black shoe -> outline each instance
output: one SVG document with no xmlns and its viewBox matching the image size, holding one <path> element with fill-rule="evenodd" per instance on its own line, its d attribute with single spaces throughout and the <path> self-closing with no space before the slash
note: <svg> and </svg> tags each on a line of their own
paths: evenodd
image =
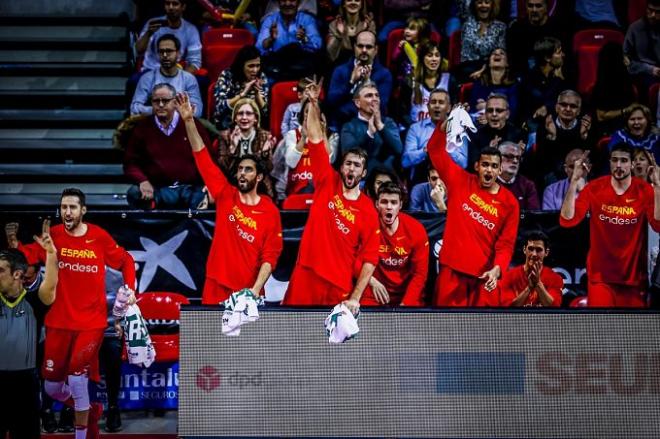
<svg viewBox="0 0 660 439">
<path fill-rule="evenodd" d="M 74 411 L 72 407 L 65 406 L 60 413 L 59 421 L 58 426 L 58 432 L 67 433 L 71 433 L 75 431 L 74 426 Z"/>
<path fill-rule="evenodd" d="M 164 409 L 154 409 L 154 417 L 164 417 L 166 412 Z"/>
<path fill-rule="evenodd" d="M 118 432 L 122 430 L 122 424 L 120 411 L 118 406 L 109 406 L 106 415 L 106 420 L 104 430 L 110 433 Z"/>
<path fill-rule="evenodd" d="M 56 431 L 58 427 L 56 419 L 54 414 L 51 409 L 44 409 L 41 413 L 42 427 L 45 433 L 52 433 Z"/>
</svg>

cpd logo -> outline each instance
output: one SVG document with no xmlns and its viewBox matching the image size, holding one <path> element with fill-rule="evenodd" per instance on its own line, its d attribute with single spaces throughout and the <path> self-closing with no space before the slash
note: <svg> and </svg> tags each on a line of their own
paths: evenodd
<svg viewBox="0 0 660 439">
<path fill-rule="evenodd" d="M 211 366 L 206 366 L 199 369 L 196 379 L 196 383 L 197 387 L 206 392 L 211 392 L 218 388 L 223 382 L 230 387 L 236 387 L 241 390 L 251 388 L 261 387 L 264 381 L 262 372 L 260 371 L 254 374 L 244 374 L 237 371 L 223 377 L 217 369 Z"/>
</svg>

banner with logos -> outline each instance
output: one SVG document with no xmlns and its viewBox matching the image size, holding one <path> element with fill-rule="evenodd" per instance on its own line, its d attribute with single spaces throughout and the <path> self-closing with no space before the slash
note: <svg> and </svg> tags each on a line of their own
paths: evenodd
<svg viewBox="0 0 660 439">
<path fill-rule="evenodd" d="M 115 211 L 97 212 L 91 211 L 86 216 L 86 220 L 97 224 L 108 230 L 115 240 L 132 254 L 137 264 L 138 286 L 139 291 L 170 291 L 182 293 L 192 299 L 200 298 L 204 282 L 206 260 L 213 234 L 215 217 L 214 212 L 119 212 Z M 558 213 L 526 213 L 521 215 L 519 237 L 513 263 L 518 264 L 523 261 L 521 238 L 531 230 L 542 230 L 550 236 L 552 250 L 546 263 L 557 271 L 563 278 L 567 289 L 580 292 L 586 288 L 585 262 L 589 243 L 587 222 L 573 229 L 564 229 L 558 226 Z M 295 263 L 300 240 L 307 217 L 307 212 L 282 211 L 284 248 L 278 264 L 266 286 L 267 301 L 277 302 L 282 298 Z M 428 233 L 432 253 L 427 291 L 431 292 L 437 271 L 437 256 L 442 244 L 445 216 L 436 214 L 414 213 L 415 217 L 421 221 Z M 40 229 L 41 217 L 52 216 L 54 212 L 4 212 L 1 222 L 20 221 L 19 238 L 27 243 Z M 115 290 L 122 282 L 117 272 L 108 271 L 108 290 Z"/>
<path fill-rule="evenodd" d="M 181 312 L 181 362 L 178 433 L 183 437 L 279 437 L 526 438 L 660 438 L 660 313 L 625 313 L 621 312 L 505 310 L 470 312 L 395 310 L 388 312 L 360 312 L 358 337 L 340 345 L 329 345 L 323 322 L 329 310 L 316 311 L 265 309 L 259 321 L 243 326 L 239 337 L 221 336 L 221 310 L 186 307 Z"/>
</svg>

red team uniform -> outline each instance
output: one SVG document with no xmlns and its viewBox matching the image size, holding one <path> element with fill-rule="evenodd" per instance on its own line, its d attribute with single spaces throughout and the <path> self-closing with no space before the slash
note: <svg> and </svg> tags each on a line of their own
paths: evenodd
<svg viewBox="0 0 660 439">
<path fill-rule="evenodd" d="M 641 179 L 633 177 L 629 188 L 621 195 L 617 195 L 611 183 L 612 177 L 608 175 L 596 179 L 588 183 L 580 193 L 575 203 L 575 215 L 570 221 L 560 216 L 560 225 L 564 227 L 572 227 L 580 223 L 588 211 L 591 213 L 590 226 L 590 248 L 587 259 L 588 291 L 588 306 L 593 307 L 646 307 L 645 291 L 647 284 L 647 222 L 656 231 L 660 231 L 660 222 L 653 219 L 654 201 L 654 193 L 652 187 Z"/>
<path fill-rule="evenodd" d="M 207 147 L 200 151 L 193 153 L 197 166 L 210 194 L 216 199 L 216 221 L 213 239 L 206 267 L 206 280 L 202 296 L 202 304 L 217 304 L 225 300 L 235 291 L 251 286 L 255 281 L 263 263 L 269 263 L 274 269 L 283 247 L 280 214 L 275 204 L 266 196 L 261 196 L 258 205 L 251 206 L 241 202 L 239 190 L 230 184 L 224 175 L 212 160 Z"/>
<path fill-rule="evenodd" d="M 470 174 L 454 163 L 446 150 L 446 133 L 437 128 L 428 143 L 428 153 L 434 167 L 447 187 L 447 213 L 442 248 L 439 255 L 439 271 L 434 304 L 438 306 L 499 306 L 499 298 L 496 290 L 491 292 L 486 291 L 478 276 L 498 264 L 503 274 L 507 269 L 512 257 L 519 221 L 519 201 L 506 189 L 501 186 L 495 195 L 480 187 L 477 175 Z"/>
<path fill-rule="evenodd" d="M 501 305 L 505 307 L 510 307 L 515 298 L 529 285 L 527 275 L 524 270 L 524 264 L 510 270 L 503 276 L 500 286 L 500 295 Z M 547 291 L 553 298 L 552 307 L 561 307 L 562 297 L 563 279 L 551 269 L 544 266 L 541 271 L 540 280 Z M 530 292 L 526 300 L 521 306 L 526 307 L 538 307 L 543 306 L 538 296 L 538 292 L 535 290 Z"/>
<path fill-rule="evenodd" d="M 289 170 L 287 176 L 286 194 L 290 195 L 294 194 L 313 193 L 313 182 L 312 184 L 313 172 L 309 152 L 309 148 L 305 145 L 303 152 L 298 163 L 295 168 Z M 296 142 L 300 142 L 301 136 L 300 127 L 295 130 L 296 136 Z"/>
<path fill-rule="evenodd" d="M 87 232 L 82 236 L 77 237 L 69 235 L 62 224 L 51 227 L 50 233 L 58 254 L 59 277 L 56 289 L 56 298 L 45 318 L 45 325 L 47 329 L 43 370 L 43 378 L 52 381 L 64 381 L 68 375 L 82 374 L 88 372 L 91 380 L 98 381 L 98 353 L 107 324 L 107 313 L 105 279 L 106 266 L 122 271 L 125 283 L 133 288 L 135 284 L 135 272 L 134 261 L 130 254 L 116 244 L 113 238 L 103 229 L 93 224 L 87 223 Z M 27 245 L 20 245 L 19 249 L 25 254 L 30 264 L 46 261 L 46 253 L 37 243 Z"/>
<path fill-rule="evenodd" d="M 390 295 L 390 306 L 424 306 L 424 300 L 423 293 L 428 272 L 429 246 L 426 231 L 421 223 L 405 213 L 398 213 L 399 224 L 396 232 L 391 236 L 381 230 L 379 247 L 378 251 L 379 261 L 373 276 L 384 285 Z M 375 298 L 372 288 L 368 284 L 359 303 L 364 306 L 382 306 Z"/>
<path fill-rule="evenodd" d="M 308 142 L 306 146 L 309 150 L 315 188 L 313 201 L 300 245 L 297 262 L 291 277 L 288 288 L 282 303 L 295 306 L 308 305 L 333 306 L 348 298 L 353 288 L 353 282 L 359 273 L 355 271 L 356 259 L 376 265 L 378 261 L 378 237 L 380 233 L 377 213 L 372 201 L 361 192 L 357 200 L 348 200 L 343 195 L 343 183 L 341 177 L 330 165 L 324 142 L 314 143 Z"/>
</svg>

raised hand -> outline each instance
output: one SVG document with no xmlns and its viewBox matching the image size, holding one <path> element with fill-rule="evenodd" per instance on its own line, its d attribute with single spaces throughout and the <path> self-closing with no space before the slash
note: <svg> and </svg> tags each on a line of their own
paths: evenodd
<svg viewBox="0 0 660 439">
<path fill-rule="evenodd" d="M 573 162 L 574 169 L 571 178 L 571 182 L 579 183 L 580 179 L 584 179 L 586 180 L 590 167 L 588 160 L 589 150 L 587 150 L 579 157 Z"/>
<path fill-rule="evenodd" d="M 584 140 L 588 137 L 589 131 L 591 127 L 591 117 L 588 115 L 584 115 L 586 116 L 583 116 L 580 122 L 580 135 L 583 140 Z"/>
<path fill-rule="evenodd" d="M 240 142 L 241 136 L 240 128 L 237 126 L 235 126 L 230 135 L 230 154 L 235 154 L 237 150 L 238 146 Z"/>
<path fill-rule="evenodd" d="M 147 179 L 139 184 L 139 187 L 141 194 L 143 200 L 152 200 L 154 196 L 154 187 Z"/>
<path fill-rule="evenodd" d="M 188 121 L 193 119 L 194 115 L 194 108 L 191 104 L 187 93 L 183 92 L 178 92 L 175 98 L 175 105 L 176 109 L 180 116 L 184 121 Z"/>
<path fill-rule="evenodd" d="M 56 254 L 57 250 L 54 245 L 54 244 L 50 235 L 50 219 L 44 219 L 42 226 L 42 232 L 40 236 L 34 236 L 34 241 L 38 243 L 46 252 L 52 254 Z"/>
<path fill-rule="evenodd" d="M 344 34 L 346 27 L 343 21 L 343 18 L 339 15 L 336 20 L 336 28 L 338 33 L 340 34 Z"/>
</svg>

